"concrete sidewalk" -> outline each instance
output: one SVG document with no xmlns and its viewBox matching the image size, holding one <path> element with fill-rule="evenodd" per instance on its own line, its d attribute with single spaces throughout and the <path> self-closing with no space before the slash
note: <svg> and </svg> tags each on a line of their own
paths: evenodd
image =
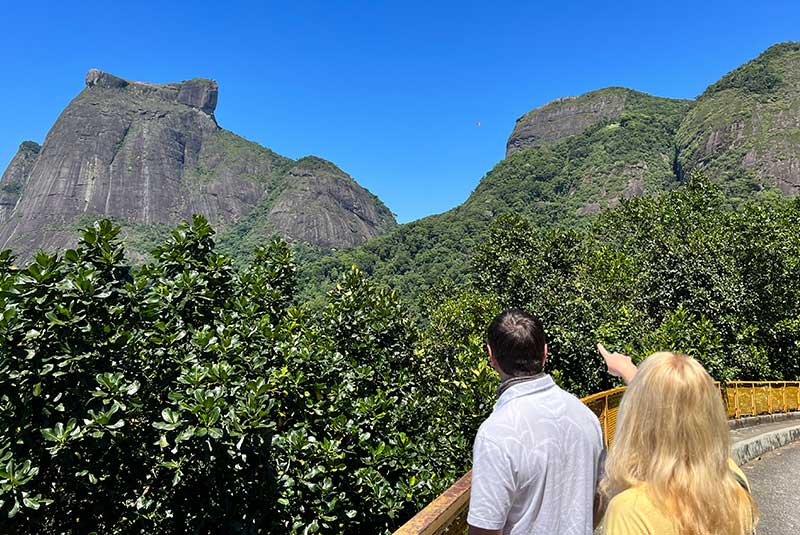
<svg viewBox="0 0 800 535">
<path fill-rule="evenodd" d="M 800 458 L 800 412 L 791 414 L 757 417 L 731 422 L 732 454 L 734 459 L 742 468 L 750 483 L 753 495 L 759 507 L 761 519 L 757 531 L 761 535 L 795 535 L 800 532 Z"/>
</svg>

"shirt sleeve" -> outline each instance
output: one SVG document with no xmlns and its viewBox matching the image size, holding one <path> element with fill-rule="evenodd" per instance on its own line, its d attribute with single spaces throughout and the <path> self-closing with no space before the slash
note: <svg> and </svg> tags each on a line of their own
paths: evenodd
<svg viewBox="0 0 800 535">
<path fill-rule="evenodd" d="M 508 454 L 500 447 L 491 440 L 477 435 L 473 449 L 473 461 L 471 489 L 469 511 L 467 521 L 469 525 L 479 528 L 491 530 L 496 530 L 504 528 L 510 510 L 515 489 L 513 470 Z"/>
</svg>

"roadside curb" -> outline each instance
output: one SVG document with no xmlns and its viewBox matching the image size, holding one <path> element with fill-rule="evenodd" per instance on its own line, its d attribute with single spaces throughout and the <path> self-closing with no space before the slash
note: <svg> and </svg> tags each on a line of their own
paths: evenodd
<svg viewBox="0 0 800 535">
<path fill-rule="evenodd" d="M 781 447 L 796 440 L 800 440 L 800 422 L 796 425 L 766 432 L 760 435 L 742 440 L 733 444 L 732 451 L 732 459 L 740 466 L 768 452 Z"/>
<path fill-rule="evenodd" d="M 758 425 L 766 423 L 770 423 L 788 420 L 800 420 L 800 412 L 794 411 L 795 412 L 782 413 L 754 416 L 728 420 L 729 429 L 732 430 Z"/>
</svg>

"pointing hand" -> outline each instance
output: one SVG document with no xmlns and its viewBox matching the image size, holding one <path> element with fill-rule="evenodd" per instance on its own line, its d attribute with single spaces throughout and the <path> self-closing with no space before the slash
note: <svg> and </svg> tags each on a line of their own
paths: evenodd
<svg viewBox="0 0 800 535">
<path fill-rule="evenodd" d="M 630 383 L 636 373 L 636 367 L 632 362 L 630 357 L 617 352 L 611 353 L 604 347 L 602 343 L 598 343 L 597 348 L 600 354 L 603 358 L 607 367 L 607 372 L 616 377 L 621 377 L 626 384 Z"/>
</svg>

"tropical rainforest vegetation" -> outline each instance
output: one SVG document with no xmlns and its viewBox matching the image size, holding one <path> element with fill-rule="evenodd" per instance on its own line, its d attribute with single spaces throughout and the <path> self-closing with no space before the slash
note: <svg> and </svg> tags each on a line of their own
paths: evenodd
<svg viewBox="0 0 800 535">
<path fill-rule="evenodd" d="M 565 388 L 580 396 L 612 385 L 593 349 L 597 341 L 640 358 L 659 348 L 694 354 L 718 380 L 800 378 L 800 200 L 762 195 L 732 206 L 716 184 L 696 174 L 685 185 L 659 196 L 625 200 L 578 229 L 545 228 L 514 212 L 499 217 L 464 248 L 468 274 L 456 283 L 445 276 L 411 305 L 355 268 L 343 272 L 329 292 L 310 306 L 296 288 L 304 266 L 297 265 L 290 246 L 278 240 L 257 250 L 250 265 L 238 267 L 216 249 L 212 230 L 201 216 L 175 230 L 154 252 L 152 263 L 132 269 L 114 224 L 102 220 L 83 230 L 79 246 L 60 255 L 42 253 L 21 270 L 8 250 L 0 255 L 0 531 L 19 533 L 389 533 L 468 469 L 473 434 L 492 407 L 497 379 L 486 363 L 483 330 L 500 308 L 521 305 L 544 318 L 550 347 L 549 370 Z"/>
</svg>

